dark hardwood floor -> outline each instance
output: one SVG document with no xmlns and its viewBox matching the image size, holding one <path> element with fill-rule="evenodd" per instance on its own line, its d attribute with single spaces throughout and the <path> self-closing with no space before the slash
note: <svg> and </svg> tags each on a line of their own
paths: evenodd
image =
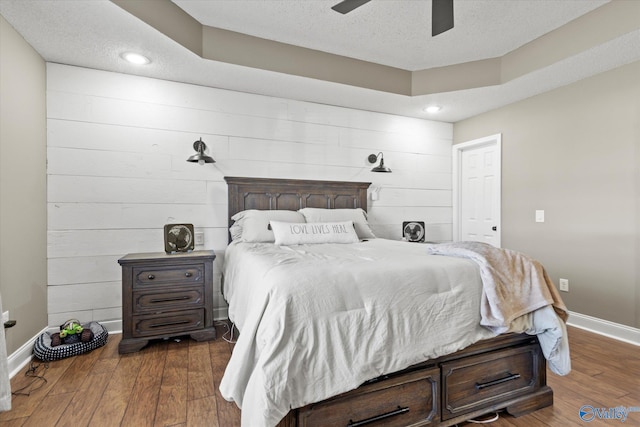
<svg viewBox="0 0 640 427">
<path fill-rule="evenodd" d="M 11 380 L 13 393 L 25 387 L 29 395 L 14 395 L 11 411 L 0 413 L 0 424 L 4 427 L 33 426 L 41 427 L 84 426 L 98 427 L 121 426 L 211 426 L 231 427 L 240 425 L 240 412 L 235 405 L 224 400 L 217 389 L 233 346 L 221 339 L 209 342 L 196 342 L 188 338 L 181 341 L 169 340 L 156 342 L 137 353 L 120 355 L 117 350 L 121 335 L 111 334 L 107 345 L 86 354 L 36 366 L 35 375 L 44 376 L 45 380 L 26 375 L 29 365 Z M 631 412 L 625 422 L 596 418 L 588 423 L 580 419 L 579 410 L 584 404 L 597 408 L 634 407 L 640 409 L 640 347 L 628 344 L 570 327 L 569 332 L 573 371 L 564 378 L 548 373 L 548 382 L 554 391 L 554 405 L 518 418 L 503 414 L 490 426 L 593 426 L 640 425 L 640 412 Z M 218 325 L 218 337 L 225 333 L 225 326 Z"/>
</svg>

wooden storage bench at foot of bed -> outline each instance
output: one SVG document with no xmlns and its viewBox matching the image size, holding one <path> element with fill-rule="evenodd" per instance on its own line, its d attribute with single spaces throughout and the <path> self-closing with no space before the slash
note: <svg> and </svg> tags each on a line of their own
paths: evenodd
<svg viewBox="0 0 640 427">
<path fill-rule="evenodd" d="M 409 426 L 450 426 L 471 418 L 504 408 L 515 417 L 553 404 L 553 392 L 546 384 L 546 363 L 536 337 L 523 334 L 506 334 L 490 340 L 482 341 L 453 354 L 419 364 L 397 373 L 383 376 L 367 382 L 357 389 L 292 411 L 280 422 L 279 427 L 343 426 L 347 427 L 372 426 L 404 427 Z"/>
</svg>

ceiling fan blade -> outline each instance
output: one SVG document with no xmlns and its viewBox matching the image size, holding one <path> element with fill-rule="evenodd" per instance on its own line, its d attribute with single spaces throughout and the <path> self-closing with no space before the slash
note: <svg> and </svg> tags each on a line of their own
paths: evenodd
<svg viewBox="0 0 640 427">
<path fill-rule="evenodd" d="M 340 13 L 344 14 L 348 13 L 370 1 L 371 0 L 345 0 L 333 6 L 332 9 Z"/>
<path fill-rule="evenodd" d="M 432 0 L 432 37 L 454 28 L 453 0 Z"/>
</svg>

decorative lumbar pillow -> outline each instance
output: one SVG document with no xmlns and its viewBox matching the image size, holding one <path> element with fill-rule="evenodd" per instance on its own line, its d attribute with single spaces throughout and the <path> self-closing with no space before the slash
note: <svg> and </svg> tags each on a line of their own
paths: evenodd
<svg viewBox="0 0 640 427">
<path fill-rule="evenodd" d="M 231 219 L 235 221 L 230 230 L 233 240 L 256 243 L 262 242 L 267 243 L 273 243 L 275 239 L 273 232 L 269 227 L 269 222 L 272 220 L 286 222 L 304 223 L 306 218 L 300 213 L 295 211 L 283 210 L 245 210 L 234 215 Z"/>
<path fill-rule="evenodd" d="M 371 239 L 376 237 L 371 228 L 367 220 L 367 214 L 362 208 L 350 209 L 335 209 L 313 208 L 304 208 L 299 210 L 304 216 L 307 223 L 324 222 L 349 221 L 353 221 L 357 234 L 360 239 Z"/>
<path fill-rule="evenodd" d="M 325 223 L 290 223 L 275 221 L 270 221 L 275 237 L 275 245 L 282 245 L 314 244 L 325 243 L 355 243 L 359 241 L 352 221 L 335 222 Z"/>
</svg>

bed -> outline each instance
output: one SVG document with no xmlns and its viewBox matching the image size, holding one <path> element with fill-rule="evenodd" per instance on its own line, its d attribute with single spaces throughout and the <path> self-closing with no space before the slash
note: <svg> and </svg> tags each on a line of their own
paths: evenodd
<svg viewBox="0 0 640 427">
<path fill-rule="evenodd" d="M 229 317 L 241 332 L 220 386 L 221 394 L 242 408 L 242 426 L 423 426 L 449 426 L 485 413 L 503 409 L 516 416 L 553 404 L 553 391 L 546 385 L 547 357 L 557 372 L 564 375 L 569 369 L 565 326 L 548 304 L 518 318 L 503 329 L 482 326 L 480 309 L 486 291 L 481 267 L 476 260 L 454 256 L 429 256 L 426 245 L 374 238 L 366 223 L 358 220 L 367 207 L 367 189 L 371 183 L 224 177 L 228 185 L 230 243 L 225 255 L 223 293 L 229 304 Z M 292 234 L 300 212 L 305 212 L 308 227 L 333 226 L 336 233 L 344 231 L 332 222 L 308 221 L 352 214 L 357 238 L 348 244 L 334 239 L 354 238 L 352 231 L 321 244 L 307 244 L 287 244 L 301 237 L 280 233 L 282 225 Z M 258 231 L 274 233 L 275 243 L 265 242 L 262 235 L 255 239 L 237 239 L 246 230 L 238 230 L 247 211 L 268 222 Z"/>
</svg>

